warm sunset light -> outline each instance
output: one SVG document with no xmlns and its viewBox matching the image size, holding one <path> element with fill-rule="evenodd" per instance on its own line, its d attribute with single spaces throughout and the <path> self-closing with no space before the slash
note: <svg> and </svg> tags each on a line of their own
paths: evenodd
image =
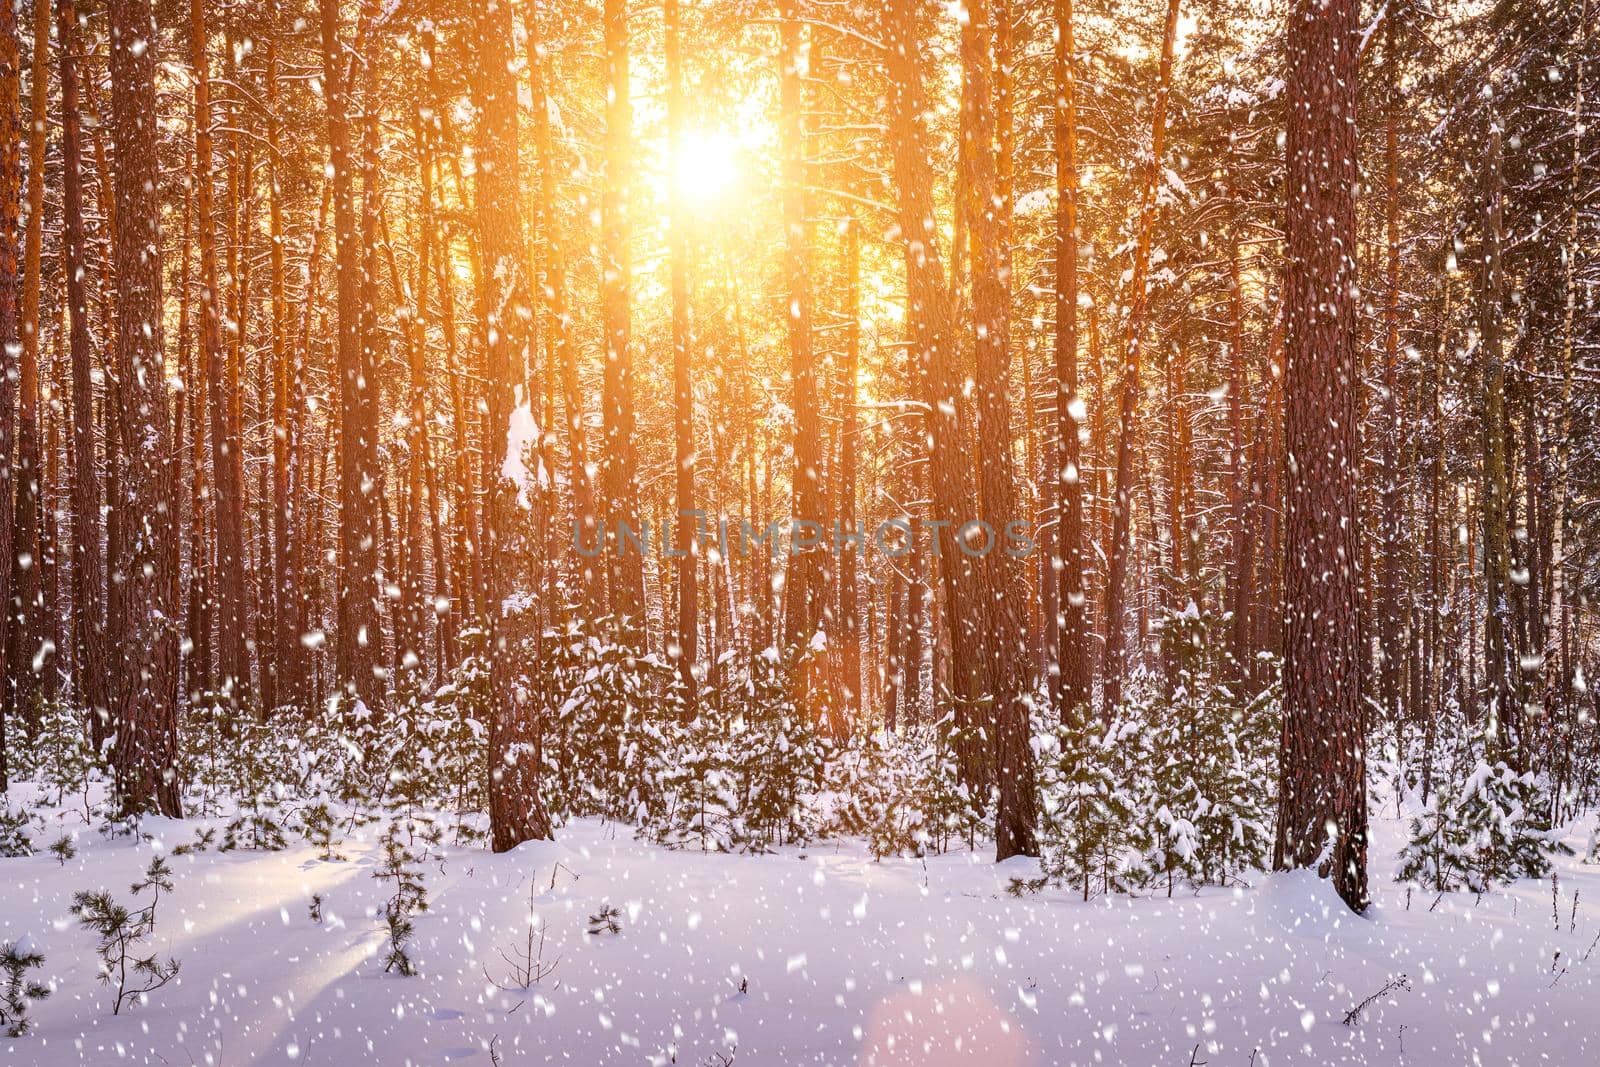
<svg viewBox="0 0 1600 1067">
<path fill-rule="evenodd" d="M 0 989 L 0 1067 L 962 1067 L 1596 1065 L 1600 1060 L 1600 218 L 1600 0 L 3 0 L 0 9 Z"/>
<path fill-rule="evenodd" d="M 740 144 L 733 135 L 723 130 L 690 130 L 685 133 L 674 156 L 673 179 L 679 193 L 699 208 L 721 205 L 728 195 L 736 190 L 740 180 Z"/>
</svg>

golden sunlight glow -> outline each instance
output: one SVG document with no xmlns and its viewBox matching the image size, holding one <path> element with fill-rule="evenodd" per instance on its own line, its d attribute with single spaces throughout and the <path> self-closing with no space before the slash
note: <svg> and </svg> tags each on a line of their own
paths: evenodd
<svg viewBox="0 0 1600 1067">
<path fill-rule="evenodd" d="M 738 185 L 740 144 L 732 134 L 724 130 L 697 129 L 685 132 L 675 156 L 673 169 L 677 190 L 685 199 L 697 205 L 712 205 Z"/>
</svg>

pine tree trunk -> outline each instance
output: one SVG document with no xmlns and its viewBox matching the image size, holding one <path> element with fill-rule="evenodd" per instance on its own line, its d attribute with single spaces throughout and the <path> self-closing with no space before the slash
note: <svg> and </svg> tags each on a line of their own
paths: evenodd
<svg viewBox="0 0 1600 1067">
<path fill-rule="evenodd" d="M 73 644 L 79 697 L 90 712 L 92 742 L 98 747 L 111 733 L 111 708 L 107 687 L 104 575 L 99 479 L 97 475 L 93 372 L 94 356 L 85 283 L 89 268 L 83 218 L 82 154 L 77 46 L 77 14 L 72 0 L 61 0 L 57 7 L 63 128 L 63 240 L 72 381 L 72 462 L 71 483 L 73 544 L 72 575 Z"/>
<path fill-rule="evenodd" d="M 1102 713 L 1108 719 L 1120 701 L 1125 670 L 1124 657 L 1125 631 L 1124 609 L 1128 562 L 1134 474 L 1134 452 L 1137 433 L 1141 367 L 1148 307 L 1148 274 L 1156 207 L 1156 190 L 1160 182 L 1180 0 L 1169 0 L 1152 122 L 1151 152 L 1141 186 L 1137 235 L 1131 281 L 1132 302 L 1121 387 L 1120 428 L 1106 584 L 1105 656 L 1102 674 Z"/>
<path fill-rule="evenodd" d="M 301 610 L 296 538 L 299 508 L 292 492 L 292 467 L 297 461 L 299 443 L 291 414 L 296 367 L 291 350 L 284 242 L 283 191 L 279 165 L 282 149 L 282 125 L 279 77 L 279 0 L 268 0 L 267 17 L 269 25 L 265 76 L 267 159 L 270 198 L 269 202 L 273 389 L 272 393 L 273 611 L 276 622 L 270 671 L 276 686 L 276 702 L 306 710 L 314 699 L 306 684 L 301 636 L 305 626 Z"/>
<path fill-rule="evenodd" d="M 1254 674 L 1251 636 L 1253 598 L 1255 577 L 1256 532 L 1251 521 L 1244 418 L 1248 380 L 1243 328 L 1243 295 L 1239 243 L 1235 236 L 1229 254 L 1229 324 L 1230 374 L 1228 396 L 1230 443 L 1230 515 L 1231 538 L 1228 581 L 1229 609 L 1232 614 L 1230 643 L 1234 678 L 1241 682 L 1252 681 Z"/>
<path fill-rule="evenodd" d="M 860 356 L 860 262 L 859 225 L 853 217 L 847 222 L 844 236 L 846 267 L 846 338 L 840 375 L 839 418 L 840 422 L 837 488 L 839 500 L 838 521 L 842 529 L 853 531 L 857 525 L 856 495 L 859 440 L 858 375 Z M 858 573 L 858 553 L 847 545 L 839 550 L 838 609 L 842 709 L 846 725 L 851 729 L 859 720 L 863 704 L 862 694 L 860 595 Z"/>
<path fill-rule="evenodd" d="M 1056 660 L 1059 665 L 1058 700 L 1062 722 L 1074 715 L 1086 715 L 1092 698 L 1093 666 L 1086 583 L 1087 562 L 1080 434 L 1085 405 L 1079 391 L 1078 355 L 1078 205 L 1080 193 L 1077 157 L 1077 92 L 1072 0 L 1056 0 L 1055 15 L 1057 34 L 1055 56 L 1056 109 L 1054 115 L 1057 206 L 1056 227 L 1055 348 L 1057 453 L 1054 472 L 1058 501 L 1057 554 L 1060 564 L 1056 609 L 1060 624 Z"/>
<path fill-rule="evenodd" d="M 1356 563 L 1359 550 L 1357 479 L 1359 468 L 1356 261 L 1358 0 L 1301 0 L 1289 16 L 1285 303 L 1286 323 L 1286 506 L 1284 716 L 1275 864 L 1280 870 L 1323 862 L 1341 898 L 1356 912 L 1367 906 L 1367 827 L 1364 725 Z"/>
<path fill-rule="evenodd" d="M 1481 491 L 1484 591 L 1484 658 L 1487 686 L 1487 732 L 1493 757 L 1520 767 L 1521 747 L 1512 632 L 1509 529 L 1508 423 L 1502 331 L 1503 266 L 1501 258 L 1502 186 L 1501 170 L 1502 134 L 1497 115 L 1490 113 L 1482 196 L 1483 253 L 1478 312 L 1484 391 Z"/>
<path fill-rule="evenodd" d="M 490 640 L 494 657 L 493 680 L 494 702 L 489 741 L 491 830 L 494 850 L 501 853 L 529 840 L 550 838 L 551 826 L 539 793 L 541 726 L 534 706 L 517 683 L 514 663 L 517 616 L 500 607 L 517 588 L 517 557 L 528 549 L 515 530 L 528 527 L 519 513 L 519 487 L 503 472 L 515 457 L 508 456 L 514 389 L 524 381 L 520 365 L 528 339 L 523 324 L 532 311 L 521 218 L 516 79 L 510 66 L 513 25 L 509 0 L 488 0 L 478 12 L 477 69 L 473 84 L 478 111 L 476 154 L 479 161 L 475 186 L 479 246 L 485 262 L 489 290 L 485 373 L 490 431 L 486 444 L 495 459 L 496 478 L 487 501 Z"/>
<path fill-rule="evenodd" d="M 787 325 L 794 420 L 791 517 L 797 542 L 808 535 L 804 532 L 822 530 L 824 502 L 822 459 L 823 428 L 818 403 L 818 372 L 812 332 L 813 300 L 809 278 L 809 234 L 803 86 L 808 62 L 802 43 L 803 28 L 797 13 L 797 0 L 780 0 L 780 121 L 782 206 L 785 238 L 783 268 L 787 294 Z M 790 550 L 785 581 L 785 645 L 804 649 L 823 622 L 824 554 L 821 546 Z"/>
<path fill-rule="evenodd" d="M 215 581 L 212 589 L 217 635 L 219 684 L 236 699 L 242 699 L 249 686 L 247 636 L 242 443 L 233 417 L 238 403 L 236 361 L 230 361 L 224 343 L 218 258 L 216 250 L 212 122 L 205 0 L 190 0 L 191 36 L 193 50 L 196 176 L 201 273 L 202 345 L 210 411 L 210 436 L 212 467 L 211 501 L 213 521 Z"/>
<path fill-rule="evenodd" d="M 1552 711 L 1559 714 L 1567 703 L 1571 666 L 1561 647 L 1560 636 L 1567 623 L 1566 560 L 1567 493 L 1571 459 L 1571 424 L 1579 283 L 1580 227 L 1583 181 L 1583 135 L 1585 131 L 1585 60 L 1588 44 L 1589 0 L 1582 0 L 1573 49 L 1575 70 L 1571 132 L 1572 146 L 1568 193 L 1567 234 L 1563 259 L 1565 299 L 1560 364 L 1561 386 L 1559 405 L 1556 414 L 1554 482 L 1550 492 L 1552 511 L 1551 525 L 1550 586 L 1548 613 L 1540 648 L 1546 662 L 1558 661 L 1557 670 L 1545 670 Z"/>
<path fill-rule="evenodd" d="M 117 414 L 123 442 L 120 498 L 111 502 L 131 519 L 112 565 L 123 587 L 121 616 L 115 620 L 117 659 L 113 669 L 117 726 L 113 763 L 120 810 L 125 817 L 148 811 L 175 818 L 180 816 L 176 721 L 179 649 L 176 605 L 172 602 L 176 506 L 174 496 L 176 464 L 169 434 L 168 386 L 163 363 L 162 269 L 156 84 L 157 34 L 149 0 L 110 0 L 112 123 L 118 151 L 114 188 L 119 228 L 114 249 L 118 316 L 116 352 L 120 403 Z"/>
<path fill-rule="evenodd" d="M 1034 771 L 1032 758 L 1027 643 L 1024 631 L 1026 592 L 1018 559 L 1005 539 L 1017 514 L 1009 394 L 1010 360 L 1009 284 L 1010 258 L 999 209 L 1004 199 L 997 192 L 994 145 L 995 136 L 993 14 L 986 0 L 968 0 L 960 51 L 966 76 L 964 103 L 973 140 L 967 153 L 976 365 L 979 525 L 974 538 L 970 524 L 964 524 L 958 536 L 980 549 L 984 574 L 981 595 L 987 697 L 992 703 L 995 778 L 998 789 L 996 820 L 997 860 L 1037 853 Z"/>
<path fill-rule="evenodd" d="M 602 450 L 606 563 L 610 589 L 610 608 L 618 623 L 646 634 L 643 555 L 627 546 L 619 531 L 619 523 L 639 531 L 637 463 L 634 440 L 635 417 L 632 354 L 630 345 L 631 233 L 628 205 L 633 150 L 627 0 L 604 0 L 604 39 L 608 92 L 606 114 L 604 182 L 601 197 L 601 305 L 604 342 L 603 411 L 604 446 Z"/>
<path fill-rule="evenodd" d="M 699 553 L 696 536 L 695 501 L 695 459 L 693 428 L 693 400 L 687 221 L 676 165 L 683 148 L 682 137 L 686 106 L 683 93 L 680 17 L 678 0 L 664 0 L 669 155 L 669 243 L 673 380 L 674 388 L 675 493 L 675 531 L 677 616 L 675 624 L 677 650 L 675 656 L 691 713 L 696 702 L 697 685 L 694 669 L 698 656 L 698 596 L 696 566 Z"/>
<path fill-rule="evenodd" d="M 9 460 L 14 442 L 18 363 L 22 345 L 23 297 L 21 259 L 21 219 L 23 188 L 23 119 L 20 94 L 21 72 L 20 40 L 15 6 L 9 3 L 0 6 L 0 606 L 10 609 L 13 568 L 13 468 Z M 9 650 L 0 639 L 0 680 L 11 677 L 5 659 Z M 0 709 L 0 746 L 4 746 L 7 715 Z M 0 757 L 0 789 L 9 781 L 5 761 Z"/>
<path fill-rule="evenodd" d="M 964 454 L 960 407 L 963 375 L 956 338 L 952 303 L 939 252 L 931 157 L 926 145 L 921 43 L 914 0 L 894 0 L 889 21 L 893 34 L 887 57 L 894 183 L 899 197 L 897 217 L 904 246 L 907 280 L 907 322 L 927 417 L 926 433 L 933 534 L 950 627 L 949 670 L 959 777 L 972 788 L 987 784 L 989 771 L 986 748 L 980 741 L 980 701 L 985 683 L 976 566 L 956 545 L 956 529 L 971 517 L 972 490 Z M 919 692 L 919 646 L 906 655 L 907 695 L 914 704 Z M 914 584 L 907 611 L 908 625 L 918 627 L 920 591 Z M 919 535 L 919 524 L 913 521 L 913 542 Z"/>
<path fill-rule="evenodd" d="M 51 0 L 35 0 L 32 39 L 31 123 L 28 134 L 27 206 L 28 210 L 24 257 L 24 290 L 20 315 L 21 348 L 17 388 L 13 596 L 14 604 L 7 629 L 5 653 L 7 686 L 3 699 L 5 706 L 21 715 L 29 739 L 36 735 L 40 710 L 40 670 L 34 666 L 45 632 L 40 578 L 41 536 L 40 494 L 43 475 L 40 448 L 39 411 L 41 393 L 39 367 L 45 188 L 47 106 L 49 85 Z"/>
<path fill-rule="evenodd" d="M 1385 21 L 1385 232 L 1386 244 L 1381 450 L 1382 471 L 1379 498 L 1379 553 L 1377 583 L 1377 633 L 1380 661 L 1378 703 L 1388 715 L 1404 721 L 1401 699 L 1406 639 L 1402 611 L 1401 559 L 1404 545 L 1400 397 L 1399 369 L 1400 345 L 1400 235 L 1398 138 L 1399 66 L 1396 54 L 1396 20 L 1392 16 Z"/>
<path fill-rule="evenodd" d="M 339 463 L 339 562 L 337 580 L 337 681 L 341 694 L 349 693 L 375 711 L 381 706 L 384 687 L 379 673 L 383 643 L 376 601 L 380 550 L 377 490 L 382 476 L 377 461 L 378 395 L 375 356 L 362 331 L 363 258 L 352 187 L 353 171 L 349 117 L 349 92 L 341 42 L 339 0 L 321 0 L 321 43 L 334 214 L 338 330 L 336 356 Z"/>
</svg>

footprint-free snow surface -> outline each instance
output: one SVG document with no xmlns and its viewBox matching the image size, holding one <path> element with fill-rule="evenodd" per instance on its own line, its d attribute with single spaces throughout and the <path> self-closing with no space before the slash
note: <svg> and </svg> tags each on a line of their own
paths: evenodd
<svg viewBox="0 0 1600 1067">
<path fill-rule="evenodd" d="M 1600 1064 L 1600 870 L 1563 857 L 1556 878 L 1484 895 L 1423 893 L 1389 881 L 1401 827 L 1390 815 L 1373 849 L 1374 909 L 1362 918 L 1345 911 L 1325 882 L 1306 874 L 1264 876 L 1252 887 L 1084 902 L 1063 889 L 1016 899 L 1005 888 L 1028 864 L 994 865 L 983 852 L 876 862 L 861 844 L 845 840 L 755 857 L 667 851 L 635 841 L 627 828 L 583 820 L 505 855 L 447 845 L 421 866 L 430 907 L 415 919 L 416 978 L 382 974 L 384 886 L 375 880 L 377 825 L 339 845 L 344 861 L 322 861 L 304 844 L 277 852 L 208 852 L 171 858 L 176 890 L 161 902 L 153 948 L 181 962 L 178 979 L 113 1018 L 110 991 L 98 981 L 93 939 L 68 911 L 75 890 L 106 888 L 122 899 L 155 850 L 191 839 L 199 822 L 152 823 L 153 842 L 77 832 L 78 855 L 63 865 L 50 855 L 0 861 L 0 942 L 30 936 L 54 995 L 34 1006 L 35 1032 L 0 1044 L 5 1066 L 90 1064 L 553 1064 L 922 1065 L 1208 1064 L 1212 1067 L 1288 1064 Z M 522 990 L 510 961 L 521 961 L 530 919 L 543 934 L 543 980 Z M 621 931 L 588 932 L 608 904 Z M 312 895 L 321 896 L 321 922 L 310 916 Z"/>
</svg>

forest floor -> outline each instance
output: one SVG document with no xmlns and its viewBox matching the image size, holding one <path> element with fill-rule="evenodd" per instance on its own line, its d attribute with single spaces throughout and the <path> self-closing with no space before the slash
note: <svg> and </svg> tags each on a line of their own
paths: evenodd
<svg viewBox="0 0 1600 1067">
<path fill-rule="evenodd" d="M 1252 887 L 1084 902 L 1062 890 L 1016 899 L 1005 888 L 1029 863 L 993 864 L 986 852 L 876 862 L 859 842 L 841 841 L 754 857 L 668 851 L 635 841 L 627 828 L 584 819 L 505 855 L 447 845 L 421 867 L 430 906 L 415 919 L 416 978 L 386 975 L 376 824 L 339 845 L 344 861 L 323 861 L 304 843 L 279 852 L 215 851 L 171 858 L 176 891 L 161 900 L 152 949 L 181 961 L 178 979 L 113 1017 L 110 991 L 98 981 L 93 939 L 68 912 L 75 890 L 106 888 L 121 901 L 156 849 L 190 841 L 205 820 L 153 823 L 154 843 L 104 837 L 64 811 L 61 826 L 77 829 L 78 855 L 62 864 L 50 854 L 0 861 L 0 942 L 30 936 L 55 994 L 34 1006 L 35 1033 L 0 1041 L 0 1062 L 9 1065 L 128 1064 L 529 1064 L 946 1065 L 1146 1064 L 1257 1067 L 1280 1064 L 1597 1064 L 1600 1053 L 1600 868 L 1561 857 L 1555 882 L 1527 882 L 1490 894 L 1425 895 L 1390 880 L 1404 828 L 1392 807 L 1375 815 L 1372 911 L 1360 918 L 1344 910 L 1325 883 L 1307 874 L 1264 876 Z M 551 972 L 526 991 L 508 976 L 526 941 L 531 898 Z M 620 932 L 589 933 L 590 917 L 615 906 Z M 1581 854 L 1591 815 L 1575 825 L 1568 842 Z M 313 894 L 321 896 L 322 922 L 308 913 Z"/>
</svg>

